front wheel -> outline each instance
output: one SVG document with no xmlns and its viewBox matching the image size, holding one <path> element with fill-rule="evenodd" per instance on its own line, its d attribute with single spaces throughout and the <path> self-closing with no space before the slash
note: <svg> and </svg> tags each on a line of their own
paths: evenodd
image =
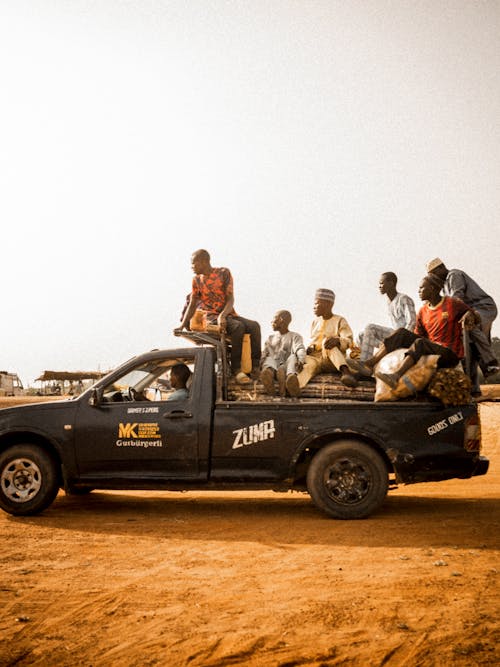
<svg viewBox="0 0 500 667">
<path fill-rule="evenodd" d="M 59 484 L 57 467 L 50 455 L 39 446 L 28 444 L 21 444 L 12 446 L 0 454 L 0 507 L 10 514 L 19 516 L 37 514 L 49 506 L 55 498 L 58 492 Z"/>
<path fill-rule="evenodd" d="M 388 472 L 386 464 L 378 452 L 363 442 L 346 440 L 342 440 L 327 445 L 316 454 L 309 467 L 307 475 L 307 489 L 316 505 L 332 517 L 340 519 L 359 519 L 367 517 L 381 506 L 386 496 L 388 488 Z"/>
</svg>

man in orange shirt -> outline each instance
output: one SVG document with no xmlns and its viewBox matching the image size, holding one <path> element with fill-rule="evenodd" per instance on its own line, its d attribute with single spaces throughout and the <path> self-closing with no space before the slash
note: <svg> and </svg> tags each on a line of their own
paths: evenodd
<svg viewBox="0 0 500 667">
<path fill-rule="evenodd" d="M 191 258 L 191 263 L 194 274 L 190 299 L 184 312 L 179 330 L 190 329 L 190 321 L 196 310 L 201 310 L 205 312 L 207 324 L 218 324 L 222 333 L 228 333 L 231 338 L 231 370 L 239 384 L 247 384 L 251 382 L 250 378 L 241 370 L 241 357 L 243 337 L 246 332 L 250 334 L 252 364 L 252 375 L 258 376 L 261 353 L 261 331 L 258 322 L 239 316 L 234 309 L 233 279 L 229 269 L 212 267 L 208 251 L 201 249 L 194 252 Z"/>
<path fill-rule="evenodd" d="M 388 353 L 401 348 L 408 348 L 403 362 L 395 373 L 390 374 L 375 372 L 375 376 L 393 388 L 397 386 L 400 378 L 424 355 L 439 354 L 438 368 L 450 368 L 456 366 L 464 355 L 462 327 L 472 328 L 481 318 L 461 300 L 441 295 L 444 281 L 429 272 L 422 281 L 419 288 L 419 297 L 425 302 L 419 311 L 414 333 L 402 328 L 386 338 L 376 354 L 363 363 L 356 360 L 350 360 L 350 366 L 363 375 L 368 376 L 373 374 L 374 367 Z"/>
</svg>

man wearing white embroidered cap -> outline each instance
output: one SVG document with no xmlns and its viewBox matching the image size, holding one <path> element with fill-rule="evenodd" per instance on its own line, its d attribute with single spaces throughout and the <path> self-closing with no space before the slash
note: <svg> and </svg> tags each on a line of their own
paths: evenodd
<svg viewBox="0 0 500 667">
<path fill-rule="evenodd" d="M 460 299 L 480 315 L 481 323 L 470 331 L 470 339 L 477 353 L 477 358 L 471 370 L 471 377 L 473 384 L 473 394 L 480 394 L 480 390 L 477 375 L 477 362 L 485 377 L 496 373 L 500 370 L 499 365 L 491 346 L 491 327 L 498 313 L 496 304 L 492 297 L 485 292 L 466 272 L 458 269 L 448 269 L 440 258 L 435 258 L 427 263 L 427 271 L 445 281 L 443 291 L 445 295 Z"/>
<path fill-rule="evenodd" d="M 347 349 L 353 344 L 353 333 L 345 318 L 332 312 L 335 299 L 334 291 L 324 288 L 316 290 L 314 306 L 314 312 L 316 316 L 311 326 L 311 341 L 307 351 L 307 355 L 304 367 L 298 376 L 300 389 L 305 387 L 312 377 L 323 372 L 339 371 L 341 375 L 341 382 L 347 387 L 355 387 L 357 382 L 347 365 L 345 356 Z"/>
</svg>

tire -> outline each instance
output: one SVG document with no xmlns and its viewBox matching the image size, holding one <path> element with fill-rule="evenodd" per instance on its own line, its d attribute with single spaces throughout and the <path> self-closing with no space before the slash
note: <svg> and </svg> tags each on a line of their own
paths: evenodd
<svg viewBox="0 0 500 667">
<path fill-rule="evenodd" d="M 39 446 L 28 444 L 20 444 L 12 446 L 0 454 L 0 507 L 8 513 L 18 516 L 24 516 L 36 514 L 47 508 L 54 500 L 58 492 L 59 484 L 58 469 L 52 457 Z"/>
<path fill-rule="evenodd" d="M 385 463 L 381 456 L 367 444 L 353 440 L 342 440 L 327 445 L 316 454 L 309 467 L 307 475 L 307 489 L 315 504 L 330 516 L 339 519 L 358 519 L 365 518 L 374 512 L 382 505 L 388 490 L 388 471 Z"/>
</svg>

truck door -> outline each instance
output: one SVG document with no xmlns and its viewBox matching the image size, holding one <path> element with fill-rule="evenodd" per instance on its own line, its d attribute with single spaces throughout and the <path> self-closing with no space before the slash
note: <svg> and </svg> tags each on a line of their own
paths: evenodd
<svg viewBox="0 0 500 667">
<path fill-rule="evenodd" d="M 209 395 L 203 396 L 203 364 L 198 349 L 187 355 L 178 356 L 175 351 L 164 356 L 141 362 L 118 375 L 99 388 L 97 404 L 93 406 L 86 395 L 81 399 L 75 426 L 75 456 L 81 478 L 112 478 L 153 480 L 202 479 L 207 477 L 212 397 L 210 381 L 206 382 Z M 176 367 L 181 369 L 187 377 L 186 389 L 180 392 L 170 385 L 170 378 Z"/>
</svg>

